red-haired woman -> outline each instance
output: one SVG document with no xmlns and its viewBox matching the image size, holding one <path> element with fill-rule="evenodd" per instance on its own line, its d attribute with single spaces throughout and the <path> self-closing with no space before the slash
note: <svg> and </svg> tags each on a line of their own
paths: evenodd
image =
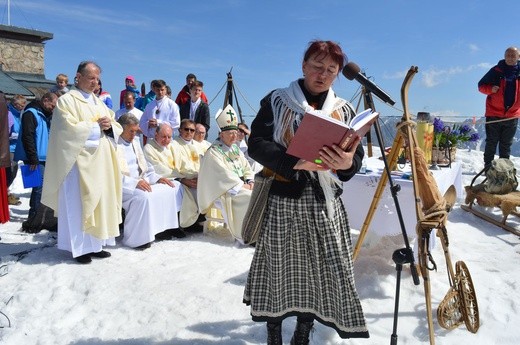
<svg viewBox="0 0 520 345">
<path fill-rule="evenodd" d="M 345 55 L 338 44 L 330 41 L 311 41 L 304 55 L 302 65 L 303 77 L 291 83 L 288 87 L 274 90 L 261 101 L 261 108 L 252 124 L 249 142 L 249 153 L 252 158 L 264 166 L 263 176 L 276 174 L 270 190 L 262 227 L 256 246 L 244 294 L 244 302 L 251 306 L 252 320 L 267 322 L 268 344 L 282 344 L 282 320 L 290 316 L 297 316 L 297 325 L 290 344 L 308 344 L 314 319 L 335 329 L 341 338 L 368 337 L 366 323 L 359 298 L 354 284 L 351 235 L 346 212 L 340 198 L 342 191 L 342 182 L 347 181 L 360 169 L 364 151 L 358 140 L 350 151 L 344 151 L 336 146 L 322 148 L 321 159 L 327 166 L 336 171 L 337 179 L 325 167 L 287 154 L 286 149 L 306 111 L 317 110 L 326 116 L 330 116 L 348 123 L 356 113 L 347 101 L 337 97 L 331 87 L 347 60 Z"/>
</svg>

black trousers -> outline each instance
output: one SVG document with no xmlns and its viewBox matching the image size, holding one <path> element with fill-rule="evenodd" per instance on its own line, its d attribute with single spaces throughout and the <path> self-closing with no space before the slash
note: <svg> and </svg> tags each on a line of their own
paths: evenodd
<svg viewBox="0 0 520 345">
<path fill-rule="evenodd" d="M 491 123 L 487 122 L 498 120 L 504 120 L 504 118 L 498 117 L 486 117 L 486 122 L 485 129 L 486 135 L 484 157 L 484 162 L 485 166 L 488 166 L 494 158 L 498 144 L 499 158 L 509 158 L 514 136 L 515 136 L 518 123 L 518 118 L 510 119 L 506 121 Z"/>
</svg>

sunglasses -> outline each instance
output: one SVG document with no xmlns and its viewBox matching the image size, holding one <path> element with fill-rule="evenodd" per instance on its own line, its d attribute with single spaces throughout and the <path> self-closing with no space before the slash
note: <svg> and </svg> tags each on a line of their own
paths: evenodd
<svg viewBox="0 0 520 345">
<path fill-rule="evenodd" d="M 195 129 L 191 128 L 183 128 L 181 129 L 187 132 L 194 133 L 195 131 Z"/>
</svg>

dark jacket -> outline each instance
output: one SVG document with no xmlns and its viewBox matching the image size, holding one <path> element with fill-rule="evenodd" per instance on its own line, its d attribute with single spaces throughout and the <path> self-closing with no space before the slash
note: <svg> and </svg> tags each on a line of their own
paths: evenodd
<svg viewBox="0 0 520 345">
<path fill-rule="evenodd" d="M 210 127 L 210 113 L 208 104 L 202 100 L 196 110 L 194 119 L 195 123 L 199 123 L 205 126 L 207 133 Z M 181 120 L 190 118 L 190 111 L 191 101 L 179 106 L 180 116 Z"/>
<path fill-rule="evenodd" d="M 292 198 L 299 198 L 307 184 L 311 183 L 318 196 L 323 196 L 323 192 L 317 180 L 310 177 L 311 172 L 302 171 L 293 169 L 299 158 L 286 154 L 286 148 L 273 141 L 273 111 L 271 105 L 271 98 L 272 92 L 261 101 L 261 107 L 251 126 L 251 134 L 248 144 L 248 152 L 251 158 L 283 178 L 287 181 L 274 180 L 269 193 Z M 364 153 L 362 145 L 358 145 L 355 154 L 351 168 L 347 170 L 338 170 L 337 175 L 341 181 L 347 181 L 352 178 L 361 167 L 362 160 Z M 318 105 L 319 110 L 325 100 L 326 93 L 319 96 Z M 342 191 L 339 187 L 336 191 L 336 197 L 341 195 Z M 309 103 L 313 102 L 308 99 Z"/>
<path fill-rule="evenodd" d="M 500 60 L 498 64 L 489 70 L 478 83 L 478 87 L 479 91 L 487 95 L 486 102 L 486 116 L 492 116 L 505 118 L 516 117 L 520 117 L 520 63 L 515 66 L 508 66 L 504 60 Z M 498 92 L 492 93 L 493 86 L 499 86 Z M 505 104 L 508 103 L 512 104 L 506 109 Z M 507 76 L 512 73 L 512 75 Z"/>
</svg>

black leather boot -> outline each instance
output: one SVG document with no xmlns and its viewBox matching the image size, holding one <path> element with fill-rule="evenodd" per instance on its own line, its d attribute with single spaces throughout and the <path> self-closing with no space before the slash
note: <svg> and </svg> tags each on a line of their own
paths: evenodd
<svg viewBox="0 0 520 345">
<path fill-rule="evenodd" d="M 269 323 L 268 321 L 267 326 L 267 345 L 283 345 L 282 340 L 282 330 L 281 323 Z"/>
<path fill-rule="evenodd" d="M 292 338 L 290 344 L 293 345 L 308 345 L 309 343 L 309 334 L 313 327 L 313 321 L 309 321 L 305 322 L 298 321 Z"/>
</svg>

